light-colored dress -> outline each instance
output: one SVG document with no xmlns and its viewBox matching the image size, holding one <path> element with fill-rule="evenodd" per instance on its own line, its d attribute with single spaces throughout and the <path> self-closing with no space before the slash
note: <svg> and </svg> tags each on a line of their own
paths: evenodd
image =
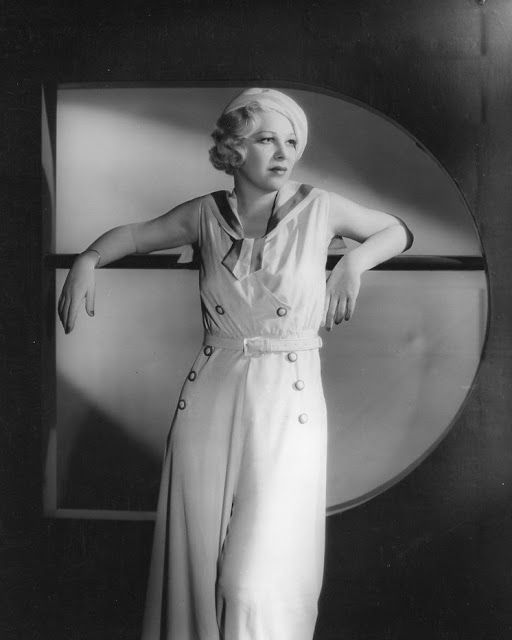
<svg viewBox="0 0 512 640">
<path fill-rule="evenodd" d="M 167 442 L 158 504 L 142 640 L 312 640 L 317 614 L 317 603 L 322 583 L 324 554 L 326 453 L 326 410 L 321 380 L 318 331 L 322 318 L 325 293 L 325 266 L 330 236 L 328 228 L 328 194 L 324 191 L 289 181 L 278 193 L 264 239 L 244 239 L 233 193 L 216 192 L 199 199 L 200 290 L 206 339 L 183 386 Z"/>
</svg>

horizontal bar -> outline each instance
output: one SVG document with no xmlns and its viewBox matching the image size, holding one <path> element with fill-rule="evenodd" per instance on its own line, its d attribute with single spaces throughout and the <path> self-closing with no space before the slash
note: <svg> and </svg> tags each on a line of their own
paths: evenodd
<svg viewBox="0 0 512 640">
<path fill-rule="evenodd" d="M 387 261 L 375 267 L 374 270 L 408 271 L 472 271 L 485 269 L 485 259 L 480 256 L 451 256 L 419 255 L 417 256 L 400 256 Z M 116 261 L 112 262 L 101 268 L 128 269 L 182 269 L 197 270 L 200 263 L 198 253 L 194 252 L 193 261 L 185 262 L 179 262 L 180 254 L 133 254 Z M 47 254 L 44 261 L 46 267 L 56 269 L 70 269 L 77 254 Z M 330 271 L 343 255 L 337 254 L 328 256 L 326 267 Z"/>
<path fill-rule="evenodd" d="M 59 508 L 54 510 L 49 510 L 44 513 L 44 517 L 48 518 L 65 519 L 82 519 L 105 520 L 151 521 L 155 520 L 157 511 L 135 511 L 121 510 L 83 509 Z"/>
</svg>

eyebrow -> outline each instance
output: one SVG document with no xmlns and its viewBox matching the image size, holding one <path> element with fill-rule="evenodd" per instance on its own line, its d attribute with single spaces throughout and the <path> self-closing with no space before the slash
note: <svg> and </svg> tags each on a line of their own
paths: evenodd
<svg viewBox="0 0 512 640">
<path fill-rule="evenodd" d="M 278 132 L 271 130 L 259 130 L 261 131 L 257 131 L 252 135 L 259 135 L 269 133 L 275 134 Z M 296 137 L 295 131 L 294 133 L 293 131 L 289 133 L 286 135 Z"/>
</svg>

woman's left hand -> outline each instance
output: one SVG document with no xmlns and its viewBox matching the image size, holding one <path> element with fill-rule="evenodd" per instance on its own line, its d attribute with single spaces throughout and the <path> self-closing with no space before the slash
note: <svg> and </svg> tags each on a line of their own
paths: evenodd
<svg viewBox="0 0 512 640">
<path fill-rule="evenodd" d="M 348 321 L 353 315 L 360 288 L 361 278 L 361 269 L 348 259 L 348 256 L 344 256 L 337 264 L 327 279 L 325 304 L 324 309 L 324 326 L 328 331 L 332 330 L 334 324 L 340 324 L 343 320 Z"/>
</svg>

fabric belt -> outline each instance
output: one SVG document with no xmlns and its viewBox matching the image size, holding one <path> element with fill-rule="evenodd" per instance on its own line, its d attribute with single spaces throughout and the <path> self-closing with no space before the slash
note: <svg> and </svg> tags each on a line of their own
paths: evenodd
<svg viewBox="0 0 512 640">
<path fill-rule="evenodd" d="M 318 336 L 288 339 L 259 337 L 245 338 L 236 338 L 217 336 L 209 334 L 205 334 L 203 345 L 222 348 L 237 351 L 243 351 L 244 355 L 256 357 L 266 353 L 295 351 L 316 349 L 322 347 L 322 339 Z"/>
</svg>

